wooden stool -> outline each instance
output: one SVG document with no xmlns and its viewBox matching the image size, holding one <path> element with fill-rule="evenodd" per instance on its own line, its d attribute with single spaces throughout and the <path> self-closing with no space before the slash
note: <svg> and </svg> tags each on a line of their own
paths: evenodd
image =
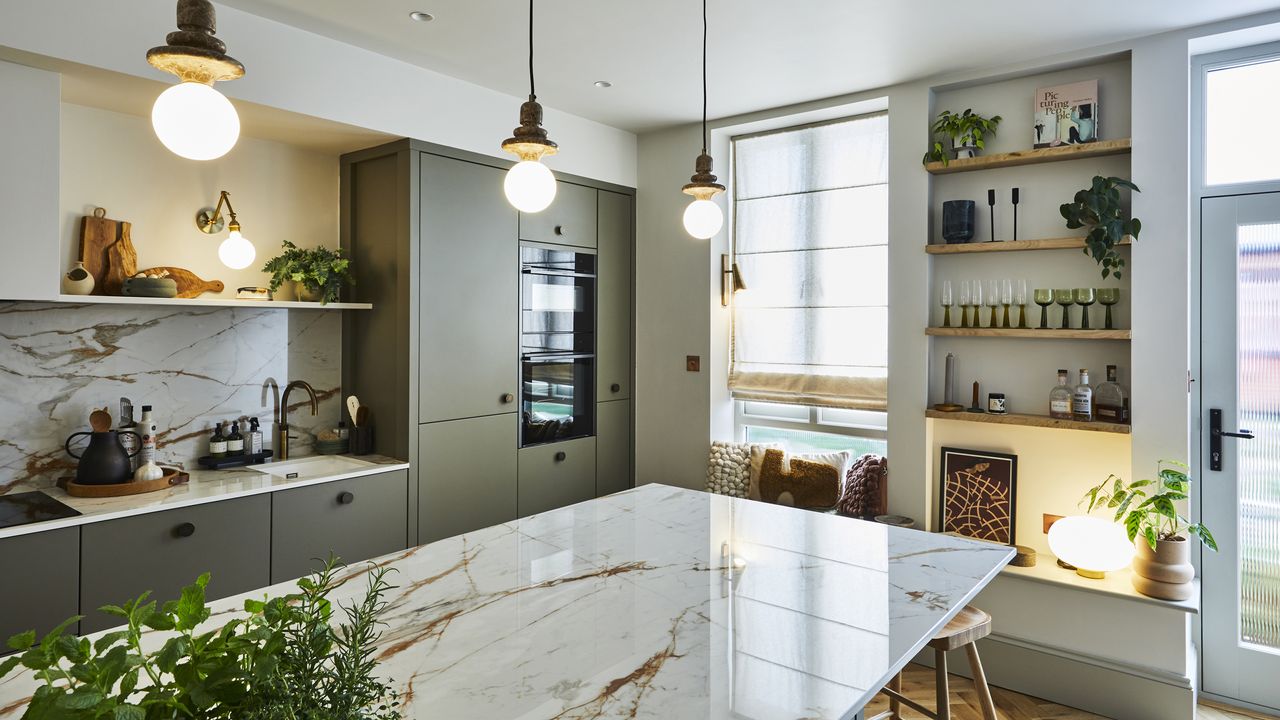
<svg viewBox="0 0 1280 720">
<path fill-rule="evenodd" d="M 992 617 L 985 612 L 972 606 L 966 606 L 928 644 L 935 652 L 937 711 L 932 711 L 901 694 L 902 678 L 901 673 L 895 676 L 888 687 L 882 690 L 890 699 L 890 709 L 888 714 L 880 717 L 899 718 L 900 707 L 904 704 L 936 720 L 950 720 L 949 693 L 946 652 L 964 647 L 967 654 L 984 720 L 1000 720 L 997 715 L 980 661 L 975 641 L 989 635 L 992 630 Z"/>
</svg>

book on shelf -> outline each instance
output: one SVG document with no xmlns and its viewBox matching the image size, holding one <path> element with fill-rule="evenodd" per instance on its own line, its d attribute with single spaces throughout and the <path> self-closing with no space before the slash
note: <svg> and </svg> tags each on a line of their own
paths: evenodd
<svg viewBox="0 0 1280 720">
<path fill-rule="evenodd" d="M 1036 89 L 1035 94 L 1033 126 L 1033 145 L 1036 149 L 1095 142 L 1099 139 L 1098 81 L 1096 79 Z"/>
</svg>

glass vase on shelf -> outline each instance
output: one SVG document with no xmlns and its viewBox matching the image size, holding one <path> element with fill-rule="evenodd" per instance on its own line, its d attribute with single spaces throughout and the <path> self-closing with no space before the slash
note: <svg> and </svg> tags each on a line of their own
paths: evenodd
<svg viewBox="0 0 1280 720">
<path fill-rule="evenodd" d="M 944 280 L 941 287 L 940 296 L 940 303 L 943 308 L 943 322 L 942 327 L 948 328 L 952 327 L 951 322 L 951 309 L 953 305 L 953 290 L 951 280 Z"/>
<path fill-rule="evenodd" d="M 1039 329 L 1049 329 L 1047 310 L 1050 306 L 1054 304 L 1054 294 L 1052 289 L 1039 288 L 1034 290 L 1033 297 L 1033 301 L 1040 306 L 1041 310 Z"/>
<path fill-rule="evenodd" d="M 1062 307 L 1062 316 L 1060 329 L 1070 329 L 1070 306 L 1074 303 L 1072 289 L 1055 289 L 1053 292 L 1055 302 Z"/>
</svg>

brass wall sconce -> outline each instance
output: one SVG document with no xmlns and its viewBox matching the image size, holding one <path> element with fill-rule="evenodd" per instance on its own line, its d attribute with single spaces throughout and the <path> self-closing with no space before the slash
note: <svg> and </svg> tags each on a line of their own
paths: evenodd
<svg viewBox="0 0 1280 720">
<path fill-rule="evenodd" d="M 721 299 L 723 307 L 728 307 L 732 298 L 732 294 L 747 288 L 737 263 L 730 261 L 728 254 L 722 254 L 721 283 Z"/>
<path fill-rule="evenodd" d="M 202 209 L 197 213 L 196 220 L 197 227 L 203 232 L 211 235 L 221 232 L 225 225 L 230 231 L 228 237 L 219 245 L 218 253 L 220 261 L 230 269 L 242 269 L 251 265 L 256 256 L 256 250 L 251 242 L 241 234 L 241 228 L 230 200 L 229 193 L 225 190 L 220 193 L 219 199 L 215 207 Z M 224 204 L 231 221 L 227 224 L 222 215 Z"/>
</svg>

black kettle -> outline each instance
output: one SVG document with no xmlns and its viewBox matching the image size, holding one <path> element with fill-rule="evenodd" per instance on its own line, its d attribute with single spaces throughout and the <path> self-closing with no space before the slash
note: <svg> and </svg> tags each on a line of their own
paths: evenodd
<svg viewBox="0 0 1280 720">
<path fill-rule="evenodd" d="M 76 473 L 75 482 L 82 485 L 101 485 L 127 483 L 133 479 L 130 461 L 141 450 L 135 450 L 132 454 L 127 452 L 120 440 L 120 434 L 134 435 L 138 440 L 138 447 L 141 448 L 141 438 L 137 432 L 108 430 L 99 432 L 84 431 L 75 433 L 67 438 L 64 448 L 68 454 L 79 461 Z M 89 445 L 80 456 L 74 453 L 70 446 L 73 439 L 86 435 L 90 437 Z"/>
</svg>

